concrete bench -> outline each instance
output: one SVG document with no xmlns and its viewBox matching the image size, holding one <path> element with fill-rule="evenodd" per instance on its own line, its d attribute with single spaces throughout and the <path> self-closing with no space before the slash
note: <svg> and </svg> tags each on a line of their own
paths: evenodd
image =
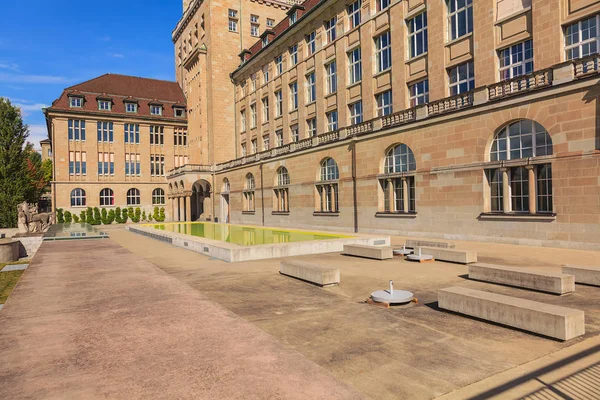
<svg viewBox="0 0 600 400">
<path fill-rule="evenodd" d="M 585 333 L 584 311 L 553 305 L 461 287 L 450 287 L 438 291 L 438 306 L 443 309 L 532 332 L 561 340 L 569 340 Z"/>
<path fill-rule="evenodd" d="M 580 283 L 598 286 L 600 286 L 600 267 L 596 266 L 585 266 L 567 265 L 562 267 L 562 272 L 565 274 L 573 275 L 576 283 Z"/>
<path fill-rule="evenodd" d="M 292 260 L 280 261 L 280 273 L 284 275 L 292 277 L 322 286 L 327 286 L 339 284 L 340 280 L 340 269 L 325 268 L 317 265 L 302 261 Z"/>
<path fill-rule="evenodd" d="M 343 250 L 343 254 L 366 258 L 381 260 L 393 258 L 393 248 L 390 246 L 377 246 L 365 245 L 353 244 L 351 245 L 344 245 Z"/>
<path fill-rule="evenodd" d="M 415 249 L 418 247 L 439 248 L 452 249 L 456 248 L 455 244 L 451 244 L 446 242 L 441 242 L 421 240 L 408 240 L 404 243 L 406 247 Z"/>
<path fill-rule="evenodd" d="M 523 269 L 523 268 L 478 263 L 469 265 L 469 279 L 495 283 L 557 294 L 563 294 L 575 291 L 575 281 L 573 276 L 565 274 L 546 272 L 540 272 Z"/>
<path fill-rule="evenodd" d="M 477 261 L 477 252 L 473 251 L 460 250 L 439 248 L 427 247 L 418 247 L 415 249 L 415 253 L 418 253 L 418 249 L 420 248 L 423 254 L 432 255 L 434 259 L 438 260 L 451 262 L 463 264 L 476 263 Z"/>
</svg>

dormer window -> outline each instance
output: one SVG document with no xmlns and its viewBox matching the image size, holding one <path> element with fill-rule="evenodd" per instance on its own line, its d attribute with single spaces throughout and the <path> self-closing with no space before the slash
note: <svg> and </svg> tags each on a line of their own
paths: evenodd
<svg viewBox="0 0 600 400">
<path fill-rule="evenodd" d="M 107 100 L 98 100 L 98 109 L 101 110 L 106 111 L 110 111 L 111 109 L 111 101 Z"/>
<path fill-rule="evenodd" d="M 297 11 L 295 11 L 290 15 L 289 19 L 290 23 L 290 25 L 294 24 L 297 20 Z"/>
<path fill-rule="evenodd" d="M 137 113 L 138 109 L 138 105 L 136 103 L 128 102 L 126 103 L 125 104 L 126 112 L 129 113 Z"/>
<path fill-rule="evenodd" d="M 151 105 L 150 107 L 150 111 L 151 115 L 162 115 L 162 106 L 158 105 Z"/>
<path fill-rule="evenodd" d="M 269 40 L 268 36 L 266 36 L 262 38 L 262 47 L 266 47 L 268 45 L 269 41 Z"/>
<path fill-rule="evenodd" d="M 174 113 L 176 118 L 177 117 L 181 118 L 185 117 L 185 109 L 181 108 L 174 108 Z"/>
<path fill-rule="evenodd" d="M 73 108 L 82 108 L 83 100 L 83 98 L 79 97 L 70 97 L 70 107 Z"/>
</svg>

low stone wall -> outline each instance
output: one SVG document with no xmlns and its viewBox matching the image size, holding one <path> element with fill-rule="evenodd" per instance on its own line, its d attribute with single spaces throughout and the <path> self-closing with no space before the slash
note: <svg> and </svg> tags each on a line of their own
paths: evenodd
<svg viewBox="0 0 600 400">
<path fill-rule="evenodd" d="M 19 260 L 19 243 L 13 241 L 9 239 L 0 239 L 0 263 L 7 263 Z"/>
<path fill-rule="evenodd" d="M 327 286 L 339 284 L 340 280 L 340 269 L 325 268 L 311 263 L 294 260 L 280 262 L 280 273 L 284 275 L 292 277 L 321 286 Z"/>
<path fill-rule="evenodd" d="M 574 275 L 576 283 L 580 283 L 597 286 L 600 286 L 600 266 L 585 266 L 567 265 L 562 267 L 562 272 L 565 274 Z"/>
<path fill-rule="evenodd" d="M 43 234 L 29 234 L 26 236 L 15 235 L 12 240 L 20 243 L 19 248 L 19 258 L 31 258 L 35 255 L 42 243 L 43 239 Z"/>
</svg>

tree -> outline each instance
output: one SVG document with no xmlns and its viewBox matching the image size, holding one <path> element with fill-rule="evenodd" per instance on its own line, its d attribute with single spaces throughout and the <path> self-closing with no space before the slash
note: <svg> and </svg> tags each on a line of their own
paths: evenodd
<svg viewBox="0 0 600 400">
<path fill-rule="evenodd" d="M 26 139 L 29 135 L 28 126 L 23 122 L 20 110 L 12 105 L 9 100 L 0 97 L 0 227 L 15 227 L 17 223 L 17 205 L 27 199 L 27 195 L 30 190 L 30 180 L 28 174 L 28 154 L 24 147 Z"/>
<path fill-rule="evenodd" d="M 26 200 L 30 203 L 35 203 L 37 202 L 47 186 L 51 178 L 47 180 L 46 173 L 43 168 L 41 157 L 39 153 L 35 151 L 31 143 L 27 143 L 24 150 L 26 154 L 27 172 L 29 183 L 26 193 Z"/>
</svg>

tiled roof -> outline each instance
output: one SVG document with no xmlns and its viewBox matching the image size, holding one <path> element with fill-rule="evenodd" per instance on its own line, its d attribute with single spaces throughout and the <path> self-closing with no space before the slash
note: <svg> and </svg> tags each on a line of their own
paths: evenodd
<svg viewBox="0 0 600 400">
<path fill-rule="evenodd" d="M 138 103 L 138 112 L 134 115 L 158 117 L 174 117 L 173 105 L 180 107 L 186 107 L 186 100 L 183 92 L 177 82 L 152 79 L 115 74 L 106 74 L 65 89 L 59 98 L 52 103 L 50 110 L 66 110 L 86 112 L 94 112 L 110 114 L 121 114 L 132 115 L 132 113 L 126 113 L 124 101 L 134 102 Z M 82 108 L 71 108 L 69 102 L 69 96 L 81 96 L 85 99 Z M 98 110 L 97 99 L 112 99 L 112 107 L 111 111 Z M 154 116 L 150 114 L 149 104 L 163 104 L 163 116 Z"/>
<path fill-rule="evenodd" d="M 302 3 L 300 7 L 296 9 L 297 15 L 297 19 L 295 23 L 296 24 L 300 22 L 300 18 L 321 3 L 326 3 L 322 0 L 307 0 Z M 281 36 L 290 26 L 289 17 L 286 17 L 273 28 L 274 35 L 270 35 L 269 40 L 269 44 L 274 41 L 277 37 Z M 246 54 L 246 61 L 250 60 L 254 56 L 263 48 L 262 41 L 258 41 L 252 45 L 249 50 Z"/>
</svg>

